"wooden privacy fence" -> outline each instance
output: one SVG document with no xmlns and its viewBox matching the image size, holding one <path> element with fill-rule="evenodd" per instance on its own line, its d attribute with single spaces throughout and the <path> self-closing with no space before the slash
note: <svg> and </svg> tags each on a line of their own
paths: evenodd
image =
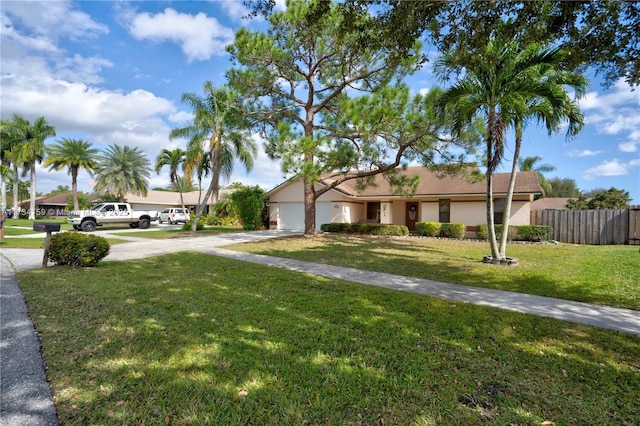
<svg viewBox="0 0 640 426">
<path fill-rule="evenodd" d="M 561 242 L 598 245 L 614 245 L 623 244 L 640 245 L 640 204 L 621 210 L 537 210 L 531 212 L 532 224 L 549 226 L 553 227 L 553 239 Z"/>
</svg>

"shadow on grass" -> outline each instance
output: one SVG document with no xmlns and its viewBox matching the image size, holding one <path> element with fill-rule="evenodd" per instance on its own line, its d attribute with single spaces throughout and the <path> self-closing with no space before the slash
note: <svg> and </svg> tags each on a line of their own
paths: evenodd
<svg viewBox="0 0 640 426">
<path fill-rule="evenodd" d="M 19 280 L 42 338 L 44 355 L 61 419 L 65 424 L 157 424 L 425 424 L 532 424 L 547 420 L 559 423 L 625 424 L 640 418 L 639 338 L 556 321 L 333 280 L 194 253 L 179 254 L 129 262 L 107 262 L 96 268 L 72 270 L 57 268 L 20 274 Z"/>
<path fill-rule="evenodd" d="M 511 255 L 520 259 L 520 266 L 513 267 L 484 264 L 480 261 L 489 252 L 486 243 L 422 239 L 377 238 L 350 236 L 330 236 L 307 240 L 297 237 L 259 243 L 233 246 L 233 249 L 250 251 L 255 253 L 400 275 L 452 283 L 517 292 L 631 309 L 640 310 L 640 289 L 632 277 L 640 277 L 640 258 L 636 252 L 625 247 L 584 247 L 541 245 L 514 245 L 509 248 Z"/>
</svg>

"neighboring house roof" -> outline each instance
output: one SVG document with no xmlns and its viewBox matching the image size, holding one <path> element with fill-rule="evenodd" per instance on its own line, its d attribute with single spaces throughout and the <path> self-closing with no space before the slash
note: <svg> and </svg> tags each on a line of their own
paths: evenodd
<svg viewBox="0 0 640 426">
<path fill-rule="evenodd" d="M 419 176 L 420 180 L 414 196 L 449 196 L 472 195 L 486 195 L 486 180 L 475 181 L 469 176 L 456 175 L 440 173 L 426 167 L 410 167 L 400 173 L 409 176 Z M 349 180 L 337 186 L 335 190 L 349 197 L 389 197 L 398 196 L 381 173 L 374 177 L 375 185 L 370 185 L 362 191 L 358 191 L 356 179 Z M 517 172 L 514 190 L 514 194 L 541 194 L 543 191 L 536 172 Z M 495 173 L 493 177 L 493 194 L 506 194 L 511 173 Z M 326 176 L 318 182 L 323 185 L 327 185 L 334 181 L 334 178 Z M 287 181 L 270 191 L 267 195 L 277 191 L 291 181 Z"/>
<path fill-rule="evenodd" d="M 67 198 L 72 194 L 68 193 L 59 193 L 57 194 L 51 195 L 39 198 L 36 199 L 36 205 L 41 205 L 56 206 L 54 205 L 65 206 L 66 204 Z M 95 193 L 89 193 L 88 197 L 90 201 L 96 201 L 98 197 Z"/>
<path fill-rule="evenodd" d="M 566 210 L 566 203 L 572 198 L 554 198 L 551 197 L 547 198 L 541 198 L 532 202 L 531 205 L 531 210 L 544 210 L 548 209 L 561 210 Z"/>
<path fill-rule="evenodd" d="M 152 205 L 180 205 L 180 192 L 149 190 L 146 196 L 137 195 L 132 193 L 127 193 L 124 198 L 130 203 L 142 203 Z M 198 205 L 199 196 L 204 199 L 207 191 L 191 191 L 183 193 L 183 198 L 185 205 Z M 219 198 L 223 198 L 224 196 L 233 192 L 235 190 L 225 189 L 220 189 L 218 194 Z M 207 204 L 212 204 L 216 202 L 212 194 L 211 201 Z"/>
</svg>

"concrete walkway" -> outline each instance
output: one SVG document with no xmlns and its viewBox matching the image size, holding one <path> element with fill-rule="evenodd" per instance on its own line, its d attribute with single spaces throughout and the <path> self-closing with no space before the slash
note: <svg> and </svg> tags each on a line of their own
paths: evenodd
<svg viewBox="0 0 640 426">
<path fill-rule="evenodd" d="M 149 257 L 180 251 L 188 250 L 322 276 L 438 297 L 463 302 L 509 310 L 609 329 L 640 336 L 640 311 L 607 307 L 538 296 L 445 283 L 422 279 L 335 266 L 232 251 L 220 247 L 231 244 L 300 234 L 295 232 L 279 231 L 261 231 L 213 236 L 164 240 L 155 240 L 132 237 L 121 237 L 129 243 L 113 245 L 109 254 L 105 260 L 125 260 Z M 39 268 L 42 264 L 43 250 L 5 249 L 0 252 L 1 267 L 0 306 L 1 321 L 0 338 L 0 375 L 1 379 L 0 425 L 7 426 L 58 425 L 57 417 L 43 366 L 39 343 L 32 323 L 29 318 L 25 303 L 14 277 L 15 271 Z M 98 231 L 98 235 L 108 235 L 103 231 Z"/>
</svg>

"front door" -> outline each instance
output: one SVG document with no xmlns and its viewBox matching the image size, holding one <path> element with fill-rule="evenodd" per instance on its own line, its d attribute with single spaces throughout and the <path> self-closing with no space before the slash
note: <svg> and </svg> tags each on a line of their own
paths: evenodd
<svg viewBox="0 0 640 426">
<path fill-rule="evenodd" d="M 406 225 L 411 232 L 415 231 L 415 224 L 419 221 L 418 202 L 407 202 L 406 205 L 406 222 L 405 220 Z"/>
</svg>

